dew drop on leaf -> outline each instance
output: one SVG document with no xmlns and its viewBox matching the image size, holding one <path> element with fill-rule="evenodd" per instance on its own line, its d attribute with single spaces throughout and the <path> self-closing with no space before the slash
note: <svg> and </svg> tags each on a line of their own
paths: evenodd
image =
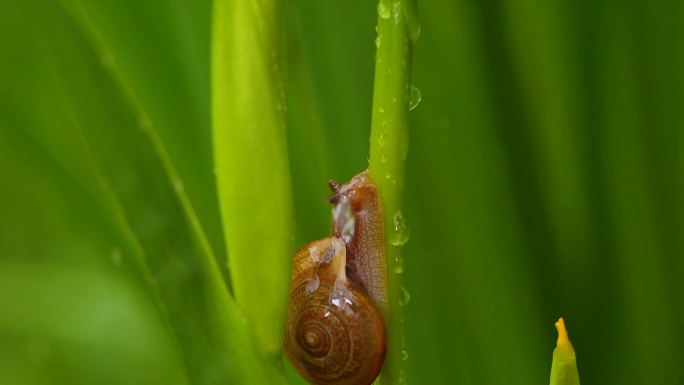
<svg viewBox="0 0 684 385">
<path fill-rule="evenodd" d="M 390 9 L 384 3 L 380 2 L 379 3 L 377 8 L 379 16 L 383 19 L 389 19 L 389 18 L 391 15 Z"/>
<path fill-rule="evenodd" d="M 412 85 L 411 84 L 410 90 L 409 111 L 410 111 L 416 108 L 419 104 L 422 98 L 422 96 L 420 90 L 416 87 Z"/>
<path fill-rule="evenodd" d="M 410 299 L 410 295 L 407 289 L 403 286 L 402 285 L 402 290 L 400 299 L 399 301 L 399 305 L 401 306 L 405 306 L 409 303 Z"/>
<path fill-rule="evenodd" d="M 395 256 L 395 265 L 394 269 L 395 273 L 400 274 L 402 274 L 404 271 L 404 264 L 403 260 L 401 256 L 397 256 L 396 258 Z"/>
<path fill-rule="evenodd" d="M 393 217 L 393 229 L 391 237 L 390 242 L 393 246 L 402 246 L 407 242 L 410 237 L 410 232 L 407 227 L 402 213 L 399 210 Z"/>
<path fill-rule="evenodd" d="M 400 373 L 398 381 L 399 381 L 399 384 L 406 384 L 407 382 L 407 377 L 404 371 L 402 370 L 400 370 Z"/>
</svg>

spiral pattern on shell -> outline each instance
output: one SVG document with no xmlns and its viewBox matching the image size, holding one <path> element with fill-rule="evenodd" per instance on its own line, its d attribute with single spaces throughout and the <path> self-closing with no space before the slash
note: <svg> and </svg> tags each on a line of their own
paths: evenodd
<svg viewBox="0 0 684 385">
<path fill-rule="evenodd" d="M 293 279 L 288 318 L 285 335 L 285 351 L 290 361 L 300 373 L 313 384 L 367 385 L 372 383 L 378 375 L 384 361 L 386 337 L 382 318 L 365 293 L 348 283 L 344 270 L 345 245 L 341 242 L 335 243 L 336 249 L 332 246 L 330 238 L 307 245 L 298 252 L 295 259 L 295 266 L 307 270 L 298 274 L 298 279 Z M 337 258 L 341 259 L 342 267 L 336 266 Z"/>
</svg>

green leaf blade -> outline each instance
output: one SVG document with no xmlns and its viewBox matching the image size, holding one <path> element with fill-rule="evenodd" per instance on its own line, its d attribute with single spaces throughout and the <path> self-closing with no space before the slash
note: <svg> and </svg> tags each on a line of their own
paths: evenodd
<svg viewBox="0 0 684 385">
<path fill-rule="evenodd" d="M 415 0 L 382 0 L 378 2 L 377 47 L 370 143 L 369 171 L 381 194 L 384 215 L 390 310 L 386 323 L 388 337 L 386 359 L 379 381 L 383 384 L 397 384 L 405 381 L 405 375 L 402 368 L 402 362 L 405 351 L 402 326 L 403 318 L 401 306 L 403 262 L 401 254 L 401 246 L 406 242 L 408 234 L 404 222 L 402 210 L 405 162 L 408 151 L 408 117 L 411 87 L 412 47 L 419 34 L 420 28 L 417 18 Z"/>
<path fill-rule="evenodd" d="M 54 25 L 47 23 L 45 36 L 49 46 L 60 48 L 51 52 L 51 64 L 60 76 L 64 98 L 86 140 L 101 174 L 105 190 L 112 195 L 119 210 L 121 220 L 129 231 L 135 251 L 165 319 L 172 330 L 185 361 L 188 379 L 192 384 L 267 383 L 280 375 L 276 369 L 260 367 L 247 322 L 229 293 L 211 249 L 177 174 L 156 131 L 154 124 L 138 100 L 134 91 L 116 65 L 116 61 L 87 14 L 77 2 L 65 1 L 63 5 L 64 21 Z M 71 31 L 62 35 L 51 32 L 62 29 Z M 68 82 L 62 79 L 79 79 L 79 82 Z M 68 36 L 59 39 L 51 36 Z"/>
<path fill-rule="evenodd" d="M 230 273 L 234 296 L 254 327 L 262 352 L 268 359 L 279 360 L 281 351 L 290 280 L 293 246 L 293 211 L 287 149 L 284 80 L 284 26 L 280 1 L 267 1 L 256 3 L 228 0 L 215 1 L 212 50 L 212 86 L 214 153 L 221 210 L 228 247 Z"/>
</svg>

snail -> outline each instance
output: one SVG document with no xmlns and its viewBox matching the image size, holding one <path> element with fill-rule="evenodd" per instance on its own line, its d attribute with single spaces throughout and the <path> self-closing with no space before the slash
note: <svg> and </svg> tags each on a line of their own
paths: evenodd
<svg viewBox="0 0 684 385">
<path fill-rule="evenodd" d="M 388 314 L 387 272 L 385 259 L 384 228 L 382 210 L 377 189 L 366 170 L 342 186 L 332 180 L 328 184 L 334 194 L 325 200 L 332 205 L 332 236 L 305 245 L 295 253 L 289 306 L 284 345 L 286 356 L 300 375 L 312 384 L 369 385 L 377 378 L 385 358 L 386 346 L 385 324 Z"/>
</svg>

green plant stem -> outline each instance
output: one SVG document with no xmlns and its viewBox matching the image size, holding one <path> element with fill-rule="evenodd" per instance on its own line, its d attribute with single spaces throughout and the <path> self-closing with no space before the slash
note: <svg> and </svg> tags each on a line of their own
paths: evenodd
<svg viewBox="0 0 684 385">
<path fill-rule="evenodd" d="M 403 196 L 405 159 L 408 151 L 408 116 L 411 82 L 412 46 L 419 32 L 416 15 L 416 0 L 381 0 L 378 5 L 377 45 L 373 106 L 371 128 L 369 170 L 381 193 L 383 207 L 386 238 L 386 252 L 388 271 L 390 306 L 390 313 L 386 323 L 388 337 L 386 361 L 379 379 L 382 384 L 396 384 L 404 381 L 404 374 L 401 365 L 404 348 L 403 343 L 401 295 L 402 291 L 401 276 L 403 265 L 401 254 L 401 239 L 407 235 L 401 233 L 405 229 L 395 225 L 395 219 L 400 218 Z"/>
<path fill-rule="evenodd" d="M 258 346 L 264 362 L 275 365 L 280 363 L 293 251 L 293 209 L 287 147 L 284 79 L 285 75 L 285 33 L 282 5 L 279 0 L 246 1 L 242 0 L 215 0 L 214 7 L 212 50 L 212 107 L 214 154 L 219 200 L 227 244 L 229 269 L 234 297 L 244 311 L 256 336 Z"/>
</svg>

